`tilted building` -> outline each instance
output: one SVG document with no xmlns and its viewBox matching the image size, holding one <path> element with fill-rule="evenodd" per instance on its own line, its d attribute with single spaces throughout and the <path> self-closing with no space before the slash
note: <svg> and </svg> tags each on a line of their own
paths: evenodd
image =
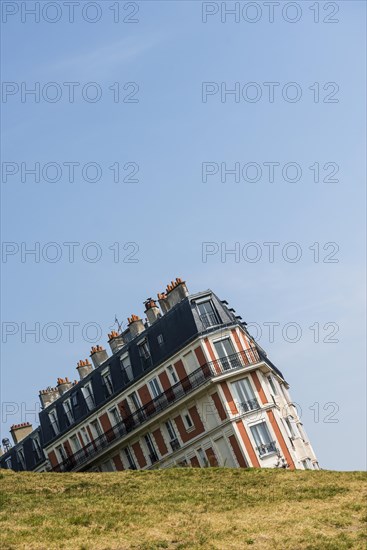
<svg viewBox="0 0 367 550">
<path fill-rule="evenodd" d="M 40 391 L 42 409 L 39 415 L 40 425 L 34 431 L 29 423 L 11 427 L 15 445 L 10 448 L 6 439 L 7 450 L 0 458 L 0 466 L 20 470 L 65 472 L 163 468 L 176 466 L 283 467 L 302 469 L 319 468 L 316 457 L 288 392 L 288 385 L 282 374 L 246 330 L 246 326 L 224 300 L 220 300 L 211 290 L 189 295 L 185 282 L 176 278 L 156 300 L 148 299 L 145 303 L 146 322 L 134 314 L 128 320 L 128 328 L 119 334 L 114 331 L 109 334 L 110 356 L 100 344 L 92 348 L 90 358 L 80 361 L 77 366 L 80 380 L 76 383 L 59 377 L 56 386 Z"/>
</svg>

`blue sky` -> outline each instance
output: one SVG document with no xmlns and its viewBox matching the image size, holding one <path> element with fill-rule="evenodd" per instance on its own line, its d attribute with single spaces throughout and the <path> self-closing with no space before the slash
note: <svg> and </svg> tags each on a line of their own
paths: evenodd
<svg viewBox="0 0 367 550">
<path fill-rule="evenodd" d="M 11 424 L 33 418 L 24 411 L 34 408 L 40 388 L 55 384 L 57 376 L 75 378 L 77 361 L 88 356 L 93 336 L 81 329 L 90 323 L 98 323 L 103 335 L 96 343 L 105 344 L 116 314 L 124 323 L 131 313 L 143 314 L 143 300 L 163 290 L 172 277 L 184 277 L 192 293 L 209 287 L 228 301 L 246 321 L 263 330 L 259 342 L 287 378 L 322 468 L 350 470 L 366 468 L 365 423 L 365 330 L 364 303 L 365 151 L 365 4 L 361 2 L 337 2 L 339 23 L 324 23 L 326 2 L 319 2 L 321 21 L 315 24 L 309 1 L 296 4 L 303 10 L 299 21 L 291 25 L 276 10 L 274 23 L 269 23 L 262 1 L 262 18 L 256 23 L 225 21 L 217 13 L 202 23 L 202 2 L 139 2 L 138 23 L 113 23 L 112 2 L 100 2 L 101 20 L 91 25 L 76 11 L 74 23 L 70 23 L 64 7 L 60 21 L 35 23 L 28 16 L 23 24 L 20 13 L 8 17 L 3 24 L 2 51 L 2 78 L 9 86 L 38 86 L 52 98 L 51 81 L 63 91 L 60 101 L 52 102 L 15 93 L 2 100 L 3 170 L 20 170 L 15 174 L 2 177 L 2 239 L 9 255 L 3 256 L 2 438 Z M 234 164 L 258 163 L 263 176 L 256 182 L 211 176 L 202 182 L 203 162 Z M 228 90 L 254 81 L 263 94 L 256 104 L 217 93 L 202 101 L 202 82 L 224 83 Z M 21 182 L 21 162 L 30 169 L 37 161 L 42 167 L 52 162 L 63 168 L 61 178 L 55 182 L 25 174 Z M 138 164 L 137 182 L 114 182 L 111 166 L 119 162 L 123 176 Z M 301 167 L 303 177 L 292 183 L 282 178 L 282 168 L 291 161 Z M 79 90 L 92 81 L 103 94 L 96 103 L 86 101 Z M 111 88 L 118 81 L 122 97 L 139 87 L 134 103 L 114 102 Z M 303 93 L 301 99 L 294 103 L 284 100 L 281 91 L 293 81 Z M 303 254 L 298 262 L 287 261 L 280 252 L 292 241 Z M 103 173 L 95 183 L 83 177 L 82 167 L 95 162 Z M 338 166 L 337 182 L 323 183 L 326 162 Z M 246 255 L 246 243 L 256 243 L 262 258 L 252 263 Z M 22 242 L 30 249 L 40 242 L 40 262 L 30 255 L 21 258 Z M 217 243 L 220 252 L 202 260 L 204 242 Z M 274 182 L 269 183 L 264 162 L 279 162 Z M 322 88 L 329 82 L 339 85 L 334 104 L 323 101 L 336 87 Z M 21 328 L 40 324 L 40 342 Z M 75 102 L 69 103 L 65 82 L 75 82 Z M 274 103 L 268 102 L 266 82 L 276 82 Z M 66 163 L 77 162 L 74 182 L 69 181 Z M 269 261 L 267 242 L 278 242 L 273 263 Z M 51 343 L 54 334 L 48 322 L 63 328 L 58 342 Z M 321 182 L 315 183 L 311 166 L 320 163 Z M 75 242 L 75 262 L 69 262 L 67 242 Z M 224 253 L 237 244 L 244 253 L 238 258 Z M 288 322 L 302 330 L 297 342 L 290 342 L 293 334 Z M 316 104 L 311 86 L 318 82 L 321 100 Z M 265 323 L 277 323 L 272 342 Z M 66 324 L 77 323 L 72 343 Z M 87 261 L 97 250 L 102 256 L 98 262 Z M 119 243 L 120 255 L 116 261 L 114 243 Z M 58 262 L 50 262 L 56 250 L 61 256 Z M 319 328 L 319 342 L 315 342 L 315 328 Z M 319 246 L 320 261 L 313 256 Z"/>
</svg>

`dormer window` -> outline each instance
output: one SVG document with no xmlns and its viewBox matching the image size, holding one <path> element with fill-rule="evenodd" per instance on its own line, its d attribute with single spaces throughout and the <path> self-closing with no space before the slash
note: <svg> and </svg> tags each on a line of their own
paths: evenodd
<svg viewBox="0 0 367 550">
<path fill-rule="evenodd" d="M 17 450 L 17 458 L 18 462 L 23 470 L 26 470 L 26 464 L 24 452 L 23 448 L 22 447 Z"/>
<path fill-rule="evenodd" d="M 128 352 L 127 354 L 120 357 L 120 363 L 123 375 L 124 381 L 126 383 L 130 382 L 133 378 L 133 374 L 132 369 L 130 358 Z"/>
<path fill-rule="evenodd" d="M 144 370 L 150 367 L 152 363 L 149 345 L 146 339 L 145 339 L 139 344 L 138 345 L 139 353 L 143 367 Z"/>
<path fill-rule="evenodd" d="M 38 462 L 42 457 L 42 450 L 38 436 L 36 436 L 32 438 L 32 445 L 34 457 L 36 462 Z"/>
<path fill-rule="evenodd" d="M 102 383 L 105 389 L 105 397 L 107 398 L 113 394 L 114 390 L 111 376 L 109 368 L 102 373 Z"/>
<path fill-rule="evenodd" d="M 91 384 L 90 382 L 83 387 L 81 389 L 83 395 L 86 402 L 87 407 L 89 411 L 93 409 L 95 406 L 95 402 Z"/>
<path fill-rule="evenodd" d="M 63 406 L 67 423 L 69 426 L 74 422 L 74 418 L 70 399 L 68 399 L 64 401 Z"/>
<path fill-rule="evenodd" d="M 60 430 L 57 416 L 56 411 L 57 410 L 52 410 L 48 414 L 52 431 L 55 436 L 59 434 Z"/>
<path fill-rule="evenodd" d="M 211 300 L 206 300 L 201 302 L 196 302 L 196 304 L 201 321 L 205 329 L 209 328 L 209 327 L 217 325 L 221 322 L 217 313 Z"/>
</svg>

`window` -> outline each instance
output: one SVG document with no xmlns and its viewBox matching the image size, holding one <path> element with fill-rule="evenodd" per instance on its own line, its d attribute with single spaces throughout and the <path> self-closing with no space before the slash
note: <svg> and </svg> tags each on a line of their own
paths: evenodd
<svg viewBox="0 0 367 550">
<path fill-rule="evenodd" d="M 220 364 L 223 370 L 228 370 L 233 368 L 237 368 L 242 366 L 231 341 L 230 338 L 226 338 L 219 341 L 213 343 L 217 354 L 220 360 Z"/>
<path fill-rule="evenodd" d="M 81 433 L 84 444 L 85 445 L 91 442 L 90 437 L 88 432 L 86 428 L 84 427 L 80 429 Z"/>
<path fill-rule="evenodd" d="M 148 451 L 150 460 L 152 464 L 157 461 L 158 461 L 158 456 L 151 438 L 150 434 L 148 434 L 144 436 L 144 438 Z"/>
<path fill-rule="evenodd" d="M 109 410 L 109 411 L 112 421 L 112 426 L 116 426 L 121 421 L 121 417 L 117 408 L 115 407 L 114 407 Z"/>
<path fill-rule="evenodd" d="M 26 465 L 24 452 L 23 448 L 19 448 L 17 451 L 17 458 L 18 462 L 23 470 L 26 470 Z"/>
<path fill-rule="evenodd" d="M 287 426 L 289 434 L 291 438 L 295 438 L 300 437 L 300 435 L 297 429 L 294 418 L 290 414 L 285 420 L 285 422 Z"/>
<path fill-rule="evenodd" d="M 120 358 L 120 363 L 123 375 L 124 381 L 126 383 L 130 382 L 133 378 L 132 366 L 131 365 L 129 354 L 125 355 Z"/>
<path fill-rule="evenodd" d="M 272 453 L 277 452 L 276 445 L 275 447 L 275 442 L 271 440 L 271 437 L 267 426 L 265 422 L 263 422 L 250 427 L 251 432 L 255 441 L 260 457 L 264 455 Z"/>
<path fill-rule="evenodd" d="M 102 384 L 104 385 L 105 391 L 105 397 L 107 398 L 112 395 L 114 391 L 111 375 L 109 369 L 102 373 Z"/>
<path fill-rule="evenodd" d="M 247 377 L 232 384 L 234 389 L 240 406 L 243 412 L 258 409 L 259 405 L 253 390 L 250 382 Z"/>
<path fill-rule="evenodd" d="M 184 422 L 186 429 L 190 430 L 191 429 L 195 426 L 194 425 L 191 418 L 190 414 L 187 412 L 186 411 L 183 415 Z"/>
<path fill-rule="evenodd" d="M 71 395 L 71 402 L 73 407 L 77 407 L 79 405 L 78 398 L 78 394 L 76 392 Z"/>
<path fill-rule="evenodd" d="M 124 449 L 124 451 L 127 461 L 129 465 L 129 469 L 135 470 L 137 469 L 136 466 L 134 459 L 130 450 L 128 446 L 127 448 Z"/>
<path fill-rule="evenodd" d="M 153 398 L 155 398 L 159 396 L 162 392 L 158 382 L 157 378 L 153 378 L 153 379 L 149 381 L 149 385 Z"/>
<path fill-rule="evenodd" d="M 42 450 L 39 439 L 36 435 L 35 437 L 32 438 L 32 446 L 34 457 L 36 462 L 40 460 L 42 457 Z"/>
<path fill-rule="evenodd" d="M 148 343 L 146 339 L 143 342 L 138 345 L 139 353 L 143 367 L 144 369 L 148 368 L 152 364 L 150 351 Z"/>
<path fill-rule="evenodd" d="M 54 410 L 49 413 L 49 418 L 51 427 L 54 434 L 54 435 L 58 435 L 60 430 L 59 427 L 56 411 Z"/>
<path fill-rule="evenodd" d="M 175 370 L 173 366 L 171 365 L 170 364 L 167 368 L 167 370 L 174 384 L 178 383 L 178 381 L 179 381 Z"/>
<path fill-rule="evenodd" d="M 164 344 L 164 339 L 162 334 L 159 334 L 157 337 L 158 344 L 161 346 Z"/>
<path fill-rule="evenodd" d="M 128 395 L 128 397 L 131 403 L 132 407 L 131 407 L 133 412 L 140 408 L 141 406 L 139 399 L 136 392 L 135 391 Z"/>
<path fill-rule="evenodd" d="M 12 460 L 10 456 L 9 459 L 8 457 L 5 461 L 6 467 L 8 469 L 12 469 Z"/>
<path fill-rule="evenodd" d="M 61 445 L 57 447 L 56 450 L 59 456 L 59 461 L 62 462 L 66 460 L 67 460 L 67 458 L 65 450 L 63 446 Z"/>
<path fill-rule="evenodd" d="M 92 410 L 95 406 L 95 402 L 91 384 L 90 383 L 85 385 L 85 386 L 81 388 L 82 393 L 86 402 L 86 403 L 88 410 Z"/>
<path fill-rule="evenodd" d="M 170 445 L 172 449 L 172 451 L 176 451 L 180 446 L 175 430 L 171 421 L 169 419 L 165 424 L 170 442 Z"/>
<path fill-rule="evenodd" d="M 197 307 L 201 321 L 205 329 L 215 325 L 220 324 L 220 320 L 214 308 L 213 304 L 211 300 L 207 300 L 200 303 L 197 303 Z"/>
<path fill-rule="evenodd" d="M 274 395 L 278 395 L 278 394 L 273 376 L 269 375 L 268 374 L 267 379 L 268 381 L 272 391 Z"/>
<path fill-rule="evenodd" d="M 75 452 L 81 450 L 81 445 L 79 439 L 76 435 L 75 435 L 70 438 L 70 439 Z"/>
<path fill-rule="evenodd" d="M 200 464 L 202 467 L 206 467 L 208 464 L 208 460 L 205 453 L 202 448 L 198 448 L 196 451 L 199 459 Z"/>
<path fill-rule="evenodd" d="M 63 406 L 67 423 L 70 426 L 74 421 L 73 413 L 70 399 L 69 399 L 65 401 L 64 400 Z"/>
<path fill-rule="evenodd" d="M 99 424 L 98 420 L 94 420 L 96 421 L 91 422 L 91 425 L 94 431 L 95 435 L 95 437 L 98 437 L 102 435 L 103 433 L 103 432 Z"/>
</svg>

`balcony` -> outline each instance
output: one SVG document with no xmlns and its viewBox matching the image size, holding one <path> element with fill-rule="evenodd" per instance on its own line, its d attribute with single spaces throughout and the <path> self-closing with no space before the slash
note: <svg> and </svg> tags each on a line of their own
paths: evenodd
<svg viewBox="0 0 367 550">
<path fill-rule="evenodd" d="M 53 470 L 58 472 L 67 471 L 71 471 L 77 469 L 119 440 L 123 438 L 149 420 L 204 384 L 220 374 L 259 362 L 261 358 L 256 348 L 252 348 L 243 352 L 221 359 L 206 363 L 179 382 L 142 407 L 120 421 L 115 426 L 92 441 L 59 464 L 53 467 Z M 172 451 L 175 445 L 180 443 L 176 440 L 171 440 Z"/>
<path fill-rule="evenodd" d="M 257 451 L 258 451 L 260 458 L 262 458 L 269 454 L 278 452 L 275 441 L 270 441 L 272 442 L 265 443 L 257 447 Z"/>
</svg>

